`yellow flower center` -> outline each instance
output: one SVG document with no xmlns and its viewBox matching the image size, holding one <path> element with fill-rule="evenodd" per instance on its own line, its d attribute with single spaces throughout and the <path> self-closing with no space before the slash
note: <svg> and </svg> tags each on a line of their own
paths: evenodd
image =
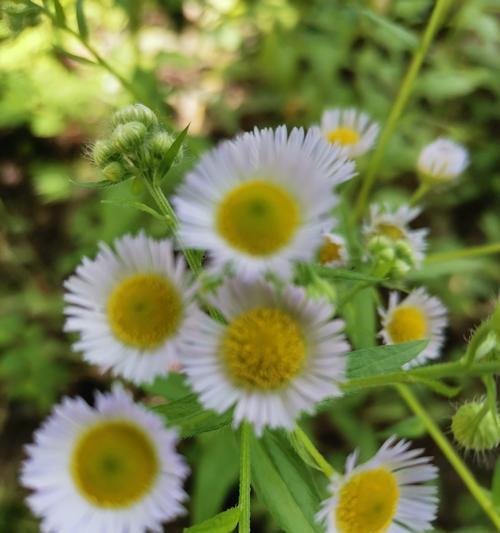
<svg viewBox="0 0 500 533">
<path fill-rule="evenodd" d="M 341 261 L 342 259 L 341 250 L 342 252 L 342 245 L 338 243 L 332 242 L 329 238 L 325 237 L 323 244 L 319 252 L 319 259 L 320 263 L 324 265 L 336 261 Z"/>
<path fill-rule="evenodd" d="M 112 330 L 116 337 L 126 344 L 143 349 L 150 349 L 156 347 L 175 332 L 181 319 L 182 311 L 182 302 L 179 293 L 170 281 L 157 274 L 138 274 L 126 278 L 118 284 L 112 292 L 108 300 L 107 311 L 108 319 Z"/>
<path fill-rule="evenodd" d="M 399 240 L 405 238 L 405 234 L 400 228 L 393 224 L 387 223 L 381 223 L 377 225 L 377 234 L 382 235 L 388 237 L 393 240 Z"/>
<path fill-rule="evenodd" d="M 129 507 L 142 498 L 151 488 L 159 471 L 159 463 L 154 444 L 143 430 L 131 422 L 118 420 L 111 420 L 99 424 L 86 431 L 77 442 L 71 458 L 71 473 L 78 490 L 87 500 L 101 508 L 114 509 Z"/>
<path fill-rule="evenodd" d="M 338 504 L 335 514 L 336 525 L 339 533 L 383 533 L 388 530 L 397 511 L 400 493 L 395 476 L 387 468 L 380 467 L 354 475 L 340 490 Z"/>
<path fill-rule="evenodd" d="M 403 306 L 395 309 L 392 313 L 387 328 L 389 335 L 394 343 L 401 343 L 426 338 L 428 328 L 426 316 L 419 308 L 407 306 Z"/>
<path fill-rule="evenodd" d="M 328 132 L 327 138 L 330 143 L 337 143 L 343 145 L 349 145 L 356 144 L 360 140 L 360 136 L 358 132 L 351 128 L 342 126 Z"/>
<path fill-rule="evenodd" d="M 219 206 L 216 218 L 217 229 L 224 239 L 237 249 L 254 256 L 265 256 L 273 253 L 285 246 L 293 236 L 299 224 L 300 216 L 299 204 L 295 198 L 286 190 L 275 184 L 259 180 L 255 180 L 240 185 L 227 194 Z"/>
<path fill-rule="evenodd" d="M 222 342 L 222 356 L 230 376 L 238 385 L 246 387 L 267 390 L 276 389 L 285 384 L 299 373 L 306 355 L 306 345 L 301 328 L 295 319 L 285 312 L 278 309 L 261 307 L 246 311 L 229 324 Z"/>
</svg>

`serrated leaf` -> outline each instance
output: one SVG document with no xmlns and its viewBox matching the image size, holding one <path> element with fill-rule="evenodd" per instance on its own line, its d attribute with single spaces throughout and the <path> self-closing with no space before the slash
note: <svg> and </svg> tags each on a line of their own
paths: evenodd
<svg viewBox="0 0 500 533">
<path fill-rule="evenodd" d="M 391 345 L 379 346 L 357 350 L 350 353 L 348 357 L 348 367 L 347 374 L 350 379 L 355 378 L 359 378 L 378 375 L 400 370 L 402 366 L 416 357 L 428 344 L 429 340 L 418 340 L 405 343 Z"/>
<path fill-rule="evenodd" d="M 75 61 L 86 65 L 91 65 L 95 67 L 96 63 L 89 59 L 69 52 L 66 50 L 56 45 L 53 46 L 54 51 L 67 57 Z"/>
<path fill-rule="evenodd" d="M 492 483 L 491 494 L 493 504 L 496 508 L 500 510 L 500 458 L 498 458 L 496 462 L 493 477 Z"/>
<path fill-rule="evenodd" d="M 237 527 L 239 519 L 240 512 L 238 507 L 233 507 L 201 523 L 188 528 L 184 528 L 184 533 L 231 533 Z"/>
<path fill-rule="evenodd" d="M 166 175 L 170 169 L 176 157 L 182 146 L 187 135 L 188 131 L 190 125 L 188 125 L 176 138 L 165 155 L 164 159 L 162 161 L 156 176 L 156 182 L 159 184 Z"/>
<path fill-rule="evenodd" d="M 315 521 L 314 516 L 320 505 L 320 499 L 309 470 L 295 453 L 283 435 L 267 433 L 262 439 L 252 438 L 252 484 L 259 498 L 264 504 L 284 531 L 290 533 L 317 533 L 322 530 Z"/>
<path fill-rule="evenodd" d="M 79 33 L 82 39 L 86 40 L 88 36 L 88 28 L 84 11 L 83 3 L 84 5 L 84 0 L 77 0 L 75 8 L 77 24 Z"/>
<path fill-rule="evenodd" d="M 232 417 L 231 411 L 221 415 L 211 410 L 204 409 L 199 403 L 195 394 L 191 394 L 183 398 L 163 405 L 153 407 L 153 410 L 166 418 L 168 425 L 179 428 L 182 437 L 184 438 L 193 436 L 202 433 L 216 430 L 229 424 Z"/>
<path fill-rule="evenodd" d="M 55 20 L 57 25 L 61 27 L 65 25 L 65 21 L 66 19 L 64 10 L 59 0 L 53 0 L 55 12 Z"/>
</svg>

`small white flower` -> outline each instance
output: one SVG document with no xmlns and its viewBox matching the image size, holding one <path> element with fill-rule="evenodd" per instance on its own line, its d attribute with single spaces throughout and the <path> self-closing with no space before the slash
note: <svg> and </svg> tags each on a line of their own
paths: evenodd
<svg viewBox="0 0 500 533">
<path fill-rule="evenodd" d="M 226 281 L 211 301 L 222 313 L 228 324 L 221 324 L 206 316 L 198 321 L 191 333 L 191 349 L 187 350 L 183 362 L 188 379 L 205 407 L 221 413 L 234 406 L 233 424 L 236 428 L 243 420 L 249 421 L 260 435 L 265 427 L 274 428 L 281 427 L 292 429 L 300 412 L 313 412 L 317 402 L 326 398 L 342 395 L 338 384 L 343 381 L 349 346 L 342 332 L 344 325 L 342 320 L 332 320 L 333 308 L 326 301 L 310 301 L 302 288 L 288 286 L 281 292 L 262 282 L 244 282 L 237 279 Z"/>
<path fill-rule="evenodd" d="M 379 129 L 379 125 L 371 120 L 368 115 L 353 108 L 347 109 L 337 109 L 328 109 L 323 113 L 319 129 L 323 137 L 330 143 L 337 144 L 343 148 L 349 157 L 358 157 L 368 152 L 373 146 L 378 135 Z"/>
<path fill-rule="evenodd" d="M 432 522 L 436 518 L 438 499 L 436 486 L 422 484 L 437 479 L 437 468 L 431 464 L 431 458 L 422 456 L 423 449 L 410 450 L 410 443 L 391 437 L 382 446 L 375 456 L 366 463 L 356 466 L 357 451 L 347 458 L 345 475 L 333 474 L 329 488 L 331 497 L 323 502 L 316 519 L 325 525 L 327 533 L 422 533 L 432 529 Z"/>
<path fill-rule="evenodd" d="M 22 464 L 21 483 L 34 492 L 28 497 L 28 503 L 35 515 L 42 519 L 41 530 L 45 533 L 84 533 L 91 532 L 114 533 L 142 533 L 148 531 L 163 532 L 161 522 L 172 520 L 185 512 L 181 502 L 187 499 L 182 484 L 189 471 L 183 459 L 176 451 L 177 435 L 175 431 L 165 429 L 160 417 L 135 404 L 123 389 L 117 388 L 113 393 L 96 395 L 95 409 L 79 398 L 75 399 L 66 398 L 59 404 L 34 436 L 35 443 L 26 447 L 29 458 Z"/>
<path fill-rule="evenodd" d="M 462 173 L 468 165 L 468 152 L 463 146 L 450 140 L 442 138 L 439 138 L 423 148 L 418 158 L 417 167 L 423 179 L 439 182 L 446 182 L 452 180 Z"/>
<path fill-rule="evenodd" d="M 342 236 L 329 232 L 325 232 L 323 235 L 323 242 L 318 253 L 318 259 L 321 265 L 329 267 L 338 267 L 345 266 L 349 260 L 349 257 L 345 241 Z"/>
<path fill-rule="evenodd" d="M 330 146 L 315 132 L 294 128 L 288 135 L 285 125 L 274 130 L 265 129 L 243 134 L 230 141 L 225 141 L 204 155 L 193 171 L 189 173 L 173 201 L 180 221 L 179 239 L 185 246 L 208 250 L 216 270 L 229 263 L 233 265 L 238 275 L 251 280 L 270 270 L 286 278 L 291 274 L 291 261 L 311 260 L 321 240 L 320 229 L 338 201 L 333 188 L 353 176 L 355 163 L 347 160 L 339 148 Z"/>
<path fill-rule="evenodd" d="M 415 340 L 428 339 L 430 344 L 414 359 L 402 367 L 407 368 L 419 365 L 429 360 L 438 358 L 444 342 L 444 330 L 447 325 L 447 313 L 446 309 L 438 298 L 428 295 L 422 287 L 411 292 L 401 303 L 396 292 L 390 292 L 388 310 L 378 309 L 382 319 L 383 328 L 380 333 L 385 344 L 394 344 L 407 342 Z"/>
<path fill-rule="evenodd" d="M 101 242 L 99 253 L 93 261 L 85 257 L 75 273 L 65 283 L 66 320 L 65 331 L 80 333 L 80 338 L 73 346 L 75 350 L 83 352 L 83 357 L 87 362 L 98 365 L 105 371 L 110 369 L 114 375 L 119 375 L 136 383 L 152 382 L 156 376 L 168 374 L 168 369 L 177 365 L 185 342 L 185 325 L 196 318 L 197 309 L 192 300 L 196 287 L 187 273 L 183 259 L 174 257 L 171 242 L 167 240 L 155 241 L 141 233 L 134 237 L 128 235 L 116 240 L 114 244 L 116 252 Z"/>
<path fill-rule="evenodd" d="M 409 244 L 412 250 L 416 262 L 419 263 L 423 260 L 425 251 L 427 246 L 426 239 L 428 233 L 428 229 L 410 229 L 409 225 L 414 219 L 418 217 L 421 211 L 419 208 L 414 208 L 404 205 L 392 212 L 387 206 L 371 205 L 370 212 L 369 220 L 363 225 L 363 234 L 367 240 L 380 236 L 387 237 L 394 241 L 402 240 Z"/>
</svg>

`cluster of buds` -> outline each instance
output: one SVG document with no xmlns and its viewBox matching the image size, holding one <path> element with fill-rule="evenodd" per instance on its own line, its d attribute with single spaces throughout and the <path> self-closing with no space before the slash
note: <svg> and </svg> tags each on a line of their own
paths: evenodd
<svg viewBox="0 0 500 533">
<path fill-rule="evenodd" d="M 377 235 L 370 238 L 367 244 L 368 250 L 372 259 L 374 267 L 374 274 L 378 277 L 386 277 L 394 279 L 400 279 L 406 275 L 417 263 L 414 251 L 409 243 L 403 239 L 393 239 L 384 235 Z"/>
<path fill-rule="evenodd" d="M 175 140 L 174 136 L 168 132 L 158 119 L 157 115 L 149 108 L 141 104 L 134 104 L 120 110 L 113 115 L 112 122 L 113 129 L 108 138 L 99 140 L 95 144 L 92 149 L 92 159 L 101 170 L 105 180 L 117 183 L 139 174 L 153 180 L 162 179 L 162 164 L 168 152 Z M 177 162 L 181 156 L 179 152 L 175 161 Z"/>
</svg>

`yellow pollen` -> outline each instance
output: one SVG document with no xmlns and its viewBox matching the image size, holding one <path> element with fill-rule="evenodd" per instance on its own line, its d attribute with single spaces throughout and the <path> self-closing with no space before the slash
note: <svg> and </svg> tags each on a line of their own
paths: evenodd
<svg viewBox="0 0 500 533">
<path fill-rule="evenodd" d="M 395 309 L 392 313 L 387 328 L 389 335 L 394 343 L 400 343 L 423 339 L 427 337 L 428 331 L 426 315 L 419 308 L 407 306 L 402 306 Z"/>
<path fill-rule="evenodd" d="M 182 316 L 182 302 L 179 293 L 170 281 L 157 274 L 138 274 L 126 278 L 118 284 L 109 297 L 107 307 L 108 319 L 112 330 L 116 337 L 126 344 L 143 349 L 152 349 L 159 345 L 176 331 Z"/>
<path fill-rule="evenodd" d="M 279 250 L 291 240 L 300 222 L 300 213 L 298 201 L 285 189 L 275 184 L 260 180 L 255 180 L 240 185 L 228 193 L 219 206 L 216 218 L 217 229 L 224 239 L 234 247 L 248 254 L 255 256 L 264 256 L 269 255 Z"/>
<path fill-rule="evenodd" d="M 324 265 L 336 261 L 341 261 L 342 259 L 341 250 L 342 252 L 342 245 L 338 243 L 332 242 L 329 238 L 325 237 L 324 242 L 319 252 L 319 259 L 320 263 Z"/>
<path fill-rule="evenodd" d="M 339 533 L 383 533 L 388 530 L 397 511 L 400 493 L 396 478 L 387 468 L 380 467 L 354 475 L 340 490 L 335 516 L 336 525 Z"/>
<path fill-rule="evenodd" d="M 131 506 L 143 497 L 151 488 L 159 472 L 159 463 L 154 444 L 143 430 L 131 422 L 119 420 L 110 420 L 96 425 L 84 433 L 77 442 L 71 458 L 71 473 L 77 488 L 84 497 L 99 508 L 117 509 Z"/>
<path fill-rule="evenodd" d="M 328 132 L 327 138 L 330 143 L 337 143 L 343 145 L 349 145 L 356 144 L 360 140 L 360 136 L 358 132 L 351 128 L 342 126 Z"/>
<path fill-rule="evenodd" d="M 301 368 L 306 355 L 306 345 L 300 326 L 294 318 L 285 312 L 275 308 L 268 308 L 262 307 L 246 311 L 229 324 L 222 342 L 222 356 L 230 377 L 239 385 L 245 387 L 264 390 L 271 390 L 279 388 L 297 375 Z"/>
<path fill-rule="evenodd" d="M 387 223 L 381 223 L 377 225 L 377 229 L 376 234 L 381 235 L 388 237 L 393 240 L 399 240 L 405 238 L 405 233 L 399 228 L 395 225 Z"/>
</svg>

